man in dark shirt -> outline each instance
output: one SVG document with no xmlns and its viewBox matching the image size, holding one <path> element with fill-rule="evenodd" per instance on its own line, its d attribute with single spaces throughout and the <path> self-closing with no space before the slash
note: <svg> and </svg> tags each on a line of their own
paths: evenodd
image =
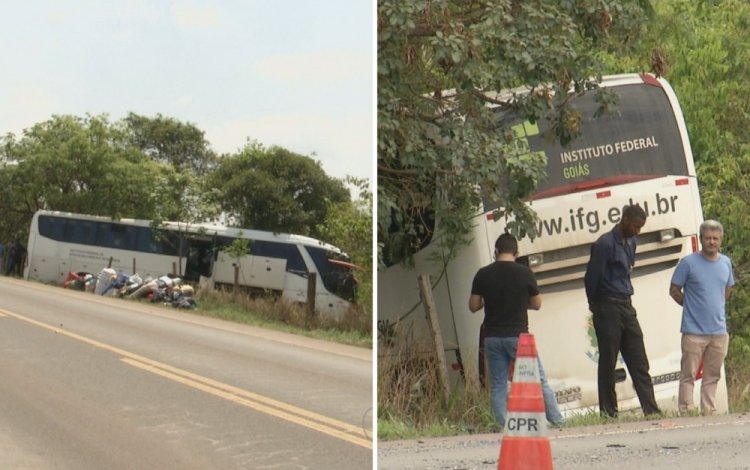
<svg viewBox="0 0 750 470">
<path fill-rule="evenodd" d="M 593 322 L 599 350 L 598 367 L 598 393 L 600 414 L 617 417 L 618 409 L 614 372 L 619 351 L 625 362 L 643 411 L 645 415 L 661 413 L 656 402 L 641 330 L 631 299 L 633 291 L 630 275 L 634 265 L 636 248 L 636 237 L 646 222 L 647 214 L 640 206 L 632 205 L 624 207 L 621 221 L 608 233 L 601 236 L 592 247 L 584 282 L 590 310 L 593 314 Z"/>
<path fill-rule="evenodd" d="M 469 304 L 470 311 L 475 312 L 484 307 L 485 315 L 483 326 L 485 334 L 485 349 L 489 367 L 491 404 L 494 415 L 499 425 L 504 427 L 507 404 L 508 380 L 508 372 L 511 362 L 515 360 L 520 333 L 528 333 L 528 308 L 539 310 L 541 306 L 541 297 L 532 271 L 527 267 L 515 262 L 518 250 L 517 240 L 511 234 L 502 234 L 495 243 L 495 262 L 480 269 L 474 277 Z M 547 382 L 542 363 L 538 361 L 539 370 L 547 420 L 555 426 L 562 426 L 564 419 L 558 408 L 554 392 Z"/>
</svg>

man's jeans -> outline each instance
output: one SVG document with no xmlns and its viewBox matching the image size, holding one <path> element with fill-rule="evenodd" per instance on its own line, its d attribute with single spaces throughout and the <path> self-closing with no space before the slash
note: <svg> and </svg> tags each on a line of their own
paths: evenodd
<svg viewBox="0 0 750 470">
<path fill-rule="evenodd" d="M 484 345 L 488 364 L 490 379 L 491 406 L 496 419 L 501 426 L 505 426 L 505 418 L 507 405 L 508 387 L 508 382 L 511 378 L 508 375 L 510 363 L 515 360 L 518 343 L 518 337 L 486 337 Z M 546 417 L 549 422 L 556 425 L 564 424 L 564 419 L 558 407 L 554 392 L 548 384 L 541 361 L 538 359 L 540 378 L 544 400 Z"/>
</svg>

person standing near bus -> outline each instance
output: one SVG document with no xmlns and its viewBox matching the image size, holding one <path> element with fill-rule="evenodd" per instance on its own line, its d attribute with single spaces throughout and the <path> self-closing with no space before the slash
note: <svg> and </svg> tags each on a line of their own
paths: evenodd
<svg viewBox="0 0 750 470">
<path fill-rule="evenodd" d="M 634 292 L 631 280 L 631 273 L 635 263 L 636 238 L 647 219 L 647 213 L 638 204 L 624 207 L 621 220 L 611 231 L 600 236 L 592 247 L 584 279 L 585 289 L 599 348 L 598 367 L 598 397 L 601 416 L 617 417 L 618 405 L 615 387 L 615 369 L 619 352 L 621 353 L 629 372 L 644 415 L 661 414 L 656 401 L 641 329 L 631 298 Z"/>
<path fill-rule="evenodd" d="M 700 398 L 700 410 L 702 414 L 707 415 L 716 413 L 715 400 L 717 386 L 721 376 L 721 369 L 728 350 L 729 339 L 725 314 L 725 302 L 730 298 L 732 287 L 735 283 L 731 259 L 719 251 L 723 236 L 723 227 L 719 221 L 707 220 L 700 225 L 699 233 L 701 244 L 701 251 L 690 254 L 680 260 L 673 274 L 669 291 L 670 296 L 682 307 L 681 337 L 681 375 L 678 396 L 678 408 L 681 413 L 687 412 L 694 408 L 693 392 L 695 379 L 702 360 L 703 370 Z"/>
<path fill-rule="evenodd" d="M 16 254 L 17 249 L 16 245 L 19 239 L 14 238 L 13 242 L 9 243 L 7 250 L 7 257 L 5 261 L 4 273 L 7 277 L 14 269 L 14 262 Z"/>
<path fill-rule="evenodd" d="M 485 341 L 484 346 L 489 366 L 491 405 L 497 423 L 504 428 L 507 404 L 508 386 L 508 373 L 511 363 L 515 359 L 520 334 L 528 332 L 528 309 L 539 310 L 541 306 L 541 298 L 533 272 L 526 266 L 515 262 L 518 252 L 517 240 L 510 234 L 501 234 L 495 242 L 495 262 L 480 269 L 474 277 L 469 302 L 469 308 L 472 313 L 484 307 L 484 323 Z M 558 427 L 564 425 L 564 419 L 559 410 L 554 392 L 548 384 L 540 359 L 538 363 L 547 420 L 553 425 Z"/>
<path fill-rule="evenodd" d="M 12 273 L 19 276 L 23 275 L 23 265 L 26 253 L 26 248 L 21 243 L 18 237 L 16 237 L 8 250 L 8 257 L 7 257 L 5 274 L 9 275 Z"/>
</svg>

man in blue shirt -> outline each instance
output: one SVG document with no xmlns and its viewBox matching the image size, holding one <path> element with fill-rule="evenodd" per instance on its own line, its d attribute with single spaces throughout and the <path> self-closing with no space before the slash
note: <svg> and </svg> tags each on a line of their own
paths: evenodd
<svg viewBox="0 0 750 470">
<path fill-rule="evenodd" d="M 641 329 L 631 299 L 633 289 L 630 277 L 635 261 L 636 237 L 646 222 L 647 214 L 640 206 L 632 205 L 624 207 L 621 221 L 608 233 L 601 236 L 593 245 L 584 280 L 590 310 L 593 314 L 593 322 L 599 350 L 598 369 L 598 393 L 600 413 L 604 416 L 617 417 L 618 405 L 615 387 L 615 369 L 618 353 L 622 354 L 644 414 L 660 414 L 656 401 Z"/>
<path fill-rule="evenodd" d="M 672 277 L 669 294 L 683 309 L 681 328 L 682 335 L 681 344 L 682 353 L 680 385 L 678 395 L 678 406 L 681 413 L 691 410 L 694 406 L 694 383 L 701 361 L 703 362 L 703 374 L 701 388 L 701 412 L 706 415 L 716 413 L 715 398 L 717 386 L 721 376 L 721 367 L 727 354 L 729 339 L 726 323 L 725 310 L 725 303 L 729 298 L 735 281 L 730 258 L 719 252 L 723 235 L 723 226 L 716 220 L 706 220 L 701 225 L 699 231 L 702 250 L 682 258 L 678 264 Z"/>
</svg>

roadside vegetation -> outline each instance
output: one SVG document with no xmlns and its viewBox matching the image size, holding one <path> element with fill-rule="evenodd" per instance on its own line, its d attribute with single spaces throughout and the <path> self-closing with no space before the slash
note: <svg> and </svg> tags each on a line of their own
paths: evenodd
<svg viewBox="0 0 750 470">
<path fill-rule="evenodd" d="M 372 349 L 372 337 L 371 333 L 372 321 L 370 316 L 363 313 L 361 308 L 355 307 L 340 321 L 329 320 L 317 315 L 311 315 L 304 305 L 295 305 L 278 299 L 258 297 L 252 298 L 245 295 L 237 295 L 227 290 L 216 289 L 212 290 L 199 290 L 196 294 L 198 308 L 190 313 L 221 319 L 238 323 L 261 327 L 323 340 Z"/>
<path fill-rule="evenodd" d="M 378 151 L 379 187 L 378 233 L 380 265 L 408 260 L 430 234 L 430 225 L 424 222 L 426 206 L 449 234 L 448 243 L 462 244 L 466 229 L 462 216 L 479 203 L 468 189 L 478 186 L 508 188 L 500 192 L 500 205 L 519 211 L 515 220 L 523 221 L 527 214 L 519 207 L 537 170 L 533 162 L 494 163 L 490 157 L 495 139 L 482 129 L 482 103 L 473 93 L 475 89 L 501 90 L 524 84 L 551 83 L 555 90 L 568 88 L 571 78 L 648 71 L 666 77 L 679 98 L 688 128 L 700 186 L 704 217 L 720 220 L 726 228 L 722 251 L 733 259 L 737 282 L 726 310 L 731 343 L 725 364 L 730 412 L 750 411 L 750 232 L 745 221 L 750 220 L 750 96 L 746 90 L 750 75 L 750 4 L 740 0 L 604 0 L 520 2 L 498 2 L 497 8 L 482 11 L 447 1 L 442 9 L 426 7 L 431 3 L 417 0 L 378 0 Z M 435 361 L 416 351 L 420 346 L 407 343 L 408 350 L 378 358 L 378 425 L 380 440 L 494 431 L 487 392 L 471 384 L 462 385 L 445 401 L 435 372 Z M 456 89 L 459 103 L 439 131 L 447 135 L 459 135 L 475 142 L 479 148 L 436 148 L 433 141 L 420 136 L 418 118 L 431 119 L 447 105 L 434 90 Z M 576 122 L 562 106 L 559 118 L 558 137 L 563 140 L 574 135 Z M 569 418 L 569 427 L 603 422 L 595 412 Z M 643 419 L 636 414 L 621 416 L 619 420 Z M 553 44 L 566 44 L 572 51 L 553 48 Z M 514 229 L 523 234 L 522 223 Z"/>
<path fill-rule="evenodd" d="M 489 390 L 476 384 L 457 382 L 450 384 L 454 388 L 448 400 L 444 399 L 443 390 L 438 373 L 437 359 L 432 355 L 425 353 L 428 347 L 417 347 L 413 344 L 389 356 L 378 356 L 378 435 L 380 440 L 411 439 L 423 437 L 437 437 L 472 434 L 495 433 L 499 431 L 490 407 Z M 617 418 L 601 417 L 597 410 L 585 410 L 566 418 L 566 428 L 623 422 L 653 420 L 637 410 L 622 410 Z M 750 395 L 744 382 L 727 380 L 731 413 L 750 411 Z M 664 418 L 673 418 L 679 416 L 675 410 L 664 410 Z M 689 416 L 698 416 L 699 412 L 695 410 Z M 744 366 L 743 371 L 750 369 Z"/>
</svg>

